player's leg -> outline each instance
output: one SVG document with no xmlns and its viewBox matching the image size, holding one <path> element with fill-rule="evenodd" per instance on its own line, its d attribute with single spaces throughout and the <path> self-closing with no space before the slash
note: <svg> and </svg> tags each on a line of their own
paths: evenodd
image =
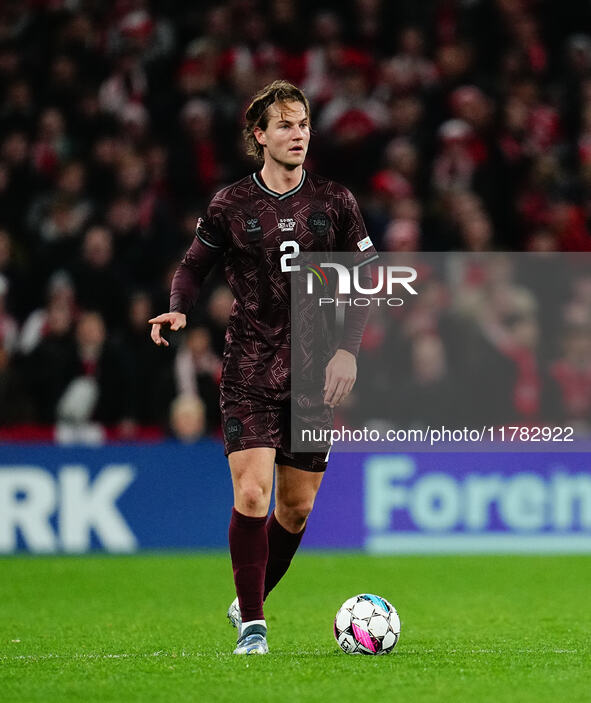
<svg viewBox="0 0 591 703">
<path fill-rule="evenodd" d="M 265 577 L 264 598 L 274 588 L 286 572 L 299 546 L 304 532 L 307 519 L 311 511 L 324 474 L 322 471 L 312 471 L 277 463 L 275 497 L 276 505 L 274 511 L 267 522 L 267 529 L 269 553 Z"/>
<path fill-rule="evenodd" d="M 228 456 L 233 486 L 235 509 L 245 515 L 253 517 L 266 517 L 268 512 L 273 481 L 273 475 L 276 450 L 271 447 L 258 447 L 231 452 Z"/>
<path fill-rule="evenodd" d="M 266 641 L 263 649 L 249 649 L 253 643 L 260 647 L 260 635 L 266 635 L 266 626 L 263 613 L 264 582 L 268 555 L 268 542 L 266 523 L 273 481 L 275 449 L 266 447 L 260 447 L 231 452 L 228 456 L 232 478 L 234 495 L 234 503 L 229 531 L 229 543 L 236 589 L 242 621 L 236 653 L 264 653 L 266 649 Z"/>
</svg>

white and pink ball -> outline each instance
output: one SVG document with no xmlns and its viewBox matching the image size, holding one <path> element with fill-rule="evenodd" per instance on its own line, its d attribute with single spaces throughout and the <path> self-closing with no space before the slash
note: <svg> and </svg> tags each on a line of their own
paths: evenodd
<svg viewBox="0 0 591 703">
<path fill-rule="evenodd" d="M 345 601 L 337 613 L 334 622 L 334 635 L 341 649 L 348 654 L 355 654 L 378 655 L 389 653 L 394 648 L 398 641 L 400 633 L 400 620 L 396 609 L 384 598 L 371 594 L 360 594 Z"/>
</svg>

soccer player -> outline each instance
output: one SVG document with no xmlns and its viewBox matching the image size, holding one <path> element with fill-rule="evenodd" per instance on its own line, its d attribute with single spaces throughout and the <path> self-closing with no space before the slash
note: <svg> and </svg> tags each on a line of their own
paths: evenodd
<svg viewBox="0 0 591 703">
<path fill-rule="evenodd" d="M 287 570 L 298 548 L 327 464 L 328 452 L 290 452 L 290 273 L 300 251 L 375 251 L 368 237 L 356 201 L 344 186 L 305 171 L 303 167 L 310 139 L 310 108 L 304 93 L 286 81 L 275 81 L 257 93 L 247 111 L 244 135 L 248 151 L 263 168 L 218 192 L 212 199 L 205 217 L 197 222 L 196 236 L 173 277 L 169 312 L 150 319 L 154 343 L 169 346 L 161 331 L 164 325 L 175 331 L 185 327 L 187 314 L 197 298 L 202 282 L 216 260 L 223 256 L 227 281 L 235 298 L 227 332 L 220 389 L 225 451 L 233 481 L 234 501 L 229 530 L 229 544 L 237 596 L 227 615 L 239 631 L 235 654 L 268 653 L 263 602 Z M 342 340 L 326 367 L 323 402 L 329 412 L 347 396 L 356 380 L 356 358 L 368 309 L 353 306 L 346 311 Z M 275 469 L 275 510 L 267 520 Z"/>
</svg>

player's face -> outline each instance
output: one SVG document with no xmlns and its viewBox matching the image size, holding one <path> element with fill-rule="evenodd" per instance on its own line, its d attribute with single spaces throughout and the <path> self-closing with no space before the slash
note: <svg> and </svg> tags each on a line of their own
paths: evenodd
<svg viewBox="0 0 591 703">
<path fill-rule="evenodd" d="M 305 159 L 310 139 L 309 121 L 303 104 L 296 101 L 280 104 L 275 103 L 268 108 L 268 123 L 265 131 L 259 128 L 255 129 L 255 135 L 259 142 L 266 147 L 264 151 L 266 161 L 270 159 L 290 169 L 302 165 Z"/>
</svg>

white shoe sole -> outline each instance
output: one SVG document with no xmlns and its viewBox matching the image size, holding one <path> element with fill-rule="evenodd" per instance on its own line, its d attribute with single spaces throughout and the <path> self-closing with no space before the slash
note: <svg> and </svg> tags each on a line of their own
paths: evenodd
<svg viewBox="0 0 591 703">
<path fill-rule="evenodd" d="M 239 655 L 260 655 L 269 654 L 268 645 L 265 643 L 263 643 L 252 646 L 242 646 L 235 649 L 233 653 Z"/>
</svg>

